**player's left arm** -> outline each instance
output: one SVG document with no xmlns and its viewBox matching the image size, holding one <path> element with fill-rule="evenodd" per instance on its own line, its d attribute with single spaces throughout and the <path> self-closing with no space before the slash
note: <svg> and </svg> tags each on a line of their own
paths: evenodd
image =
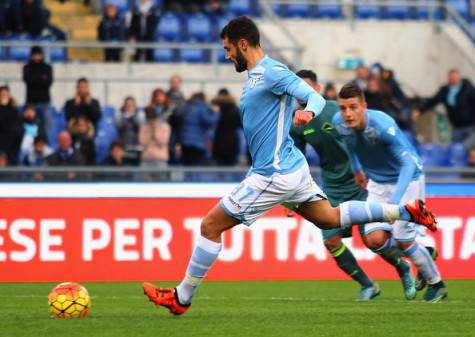
<svg viewBox="0 0 475 337">
<path fill-rule="evenodd" d="M 410 150 L 403 140 L 404 134 L 399 130 L 397 126 L 390 126 L 381 134 L 383 135 L 382 139 L 388 144 L 388 147 L 391 152 L 401 163 L 401 167 L 395 189 L 389 200 L 389 203 L 394 204 L 399 204 L 408 187 L 417 168 L 416 158 L 412 155 Z"/>
<path fill-rule="evenodd" d="M 279 65 L 276 65 L 266 70 L 264 76 L 265 83 L 271 92 L 279 96 L 287 94 L 307 103 L 304 110 L 296 110 L 294 118 L 294 125 L 305 125 L 314 117 L 320 114 L 325 105 L 325 99 L 317 92 L 313 89 L 303 80 L 287 68 Z"/>
</svg>

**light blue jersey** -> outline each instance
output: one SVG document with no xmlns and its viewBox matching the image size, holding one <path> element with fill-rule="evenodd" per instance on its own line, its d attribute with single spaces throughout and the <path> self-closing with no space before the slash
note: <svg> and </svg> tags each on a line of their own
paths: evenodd
<svg viewBox="0 0 475 337">
<path fill-rule="evenodd" d="M 305 159 L 302 153 L 295 147 L 292 138 L 288 135 L 291 127 L 293 111 L 292 107 L 293 101 L 292 96 L 308 103 L 305 109 L 319 115 L 325 104 L 325 100 L 304 81 L 293 73 L 283 64 L 272 59 L 266 55 L 263 59 L 258 62 L 255 67 L 248 72 L 248 77 L 240 99 L 240 107 L 244 133 L 252 159 L 252 167 L 249 174 L 255 173 L 269 177 L 275 173 L 285 174 L 294 172 L 304 164 Z"/>
<path fill-rule="evenodd" d="M 391 117 L 381 111 L 366 109 L 366 125 L 364 130 L 356 130 L 347 128 L 341 114 L 336 114 L 333 119 L 333 124 L 347 146 L 350 156 L 353 172 L 364 171 L 369 178 L 374 181 L 381 184 L 396 184 L 396 189 L 388 202 L 398 204 L 405 192 L 410 182 L 418 179 L 423 172 L 423 166 L 420 158 L 413 147 Z"/>
</svg>

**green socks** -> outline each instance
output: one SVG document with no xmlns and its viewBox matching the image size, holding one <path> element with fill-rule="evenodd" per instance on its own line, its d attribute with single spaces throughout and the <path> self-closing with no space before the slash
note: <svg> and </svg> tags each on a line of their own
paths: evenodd
<svg viewBox="0 0 475 337">
<path fill-rule="evenodd" d="M 368 277 L 358 264 L 351 251 L 342 243 L 340 247 L 330 251 L 330 253 L 335 260 L 338 266 L 348 275 L 354 280 L 358 282 L 364 288 L 373 286 L 373 282 Z"/>
</svg>

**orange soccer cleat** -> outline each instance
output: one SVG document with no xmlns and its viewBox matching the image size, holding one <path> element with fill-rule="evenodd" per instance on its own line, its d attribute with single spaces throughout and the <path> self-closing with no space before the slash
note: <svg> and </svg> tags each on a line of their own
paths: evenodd
<svg viewBox="0 0 475 337">
<path fill-rule="evenodd" d="M 425 207 L 425 205 L 423 201 L 419 199 L 409 203 L 405 204 L 405 209 L 410 213 L 411 217 L 411 221 L 415 223 L 420 224 L 426 227 L 430 230 L 434 232 L 437 230 L 437 222 L 433 213 Z"/>
<path fill-rule="evenodd" d="M 185 305 L 180 304 L 177 295 L 176 288 L 163 288 L 157 287 L 152 284 L 148 283 L 143 283 L 142 288 L 143 286 L 144 294 L 148 297 L 150 301 L 155 303 L 155 305 L 165 307 L 169 309 L 169 312 L 175 315 L 181 315 L 186 312 L 190 305 L 191 304 Z"/>
</svg>

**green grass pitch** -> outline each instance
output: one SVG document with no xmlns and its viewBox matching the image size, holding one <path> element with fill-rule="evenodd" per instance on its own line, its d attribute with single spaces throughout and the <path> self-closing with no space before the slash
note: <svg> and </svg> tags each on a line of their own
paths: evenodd
<svg viewBox="0 0 475 337">
<path fill-rule="evenodd" d="M 414 301 L 404 300 L 399 282 L 393 281 L 381 281 L 382 297 L 370 302 L 357 302 L 358 287 L 353 281 L 240 282 L 203 282 L 192 306 L 186 314 L 180 317 L 171 316 L 164 308 L 157 308 L 143 296 L 140 283 L 83 283 L 88 289 L 92 298 L 92 308 L 89 316 L 84 319 L 64 320 L 50 317 L 47 307 L 47 295 L 54 285 L 50 283 L 0 283 L 0 337 L 42 336 L 47 337 L 86 337 L 112 337 L 233 336 L 280 336 L 285 337 L 298 336 L 339 337 L 379 336 L 390 337 L 442 337 L 475 336 L 475 281 L 460 281 L 448 281 L 449 298 L 442 303 L 430 304 L 421 301 L 422 294 Z"/>
</svg>

